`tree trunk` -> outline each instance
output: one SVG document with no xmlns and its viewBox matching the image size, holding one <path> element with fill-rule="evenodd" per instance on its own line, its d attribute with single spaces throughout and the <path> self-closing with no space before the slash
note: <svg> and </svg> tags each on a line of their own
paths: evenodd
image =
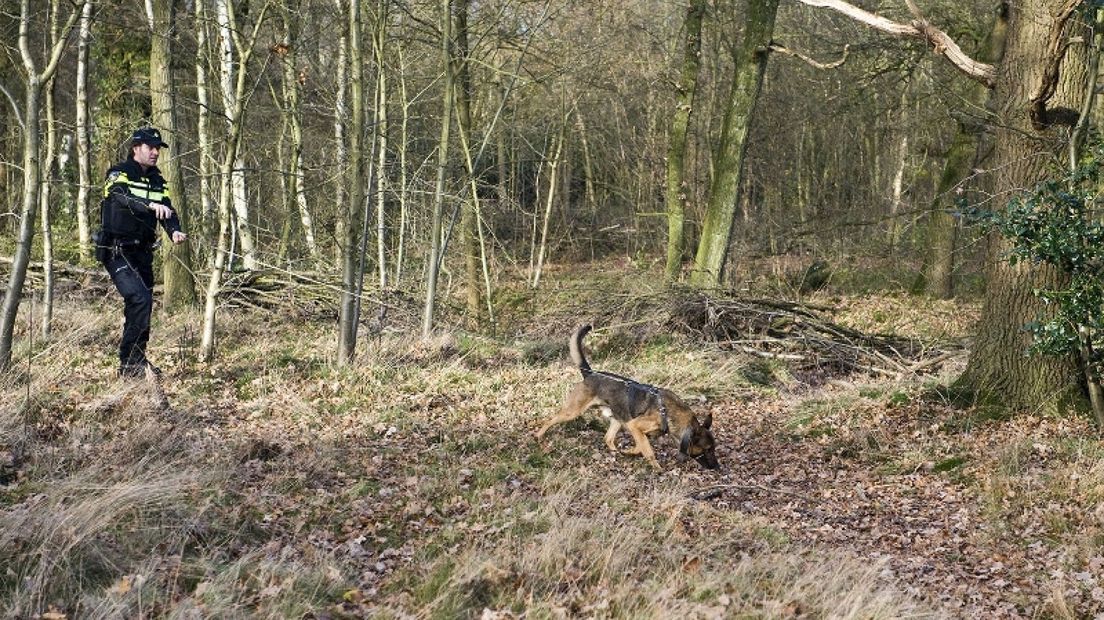
<svg viewBox="0 0 1104 620">
<path fill-rule="evenodd" d="M 954 214 L 955 204 L 965 193 L 968 187 L 978 183 L 972 179 L 972 172 L 984 162 L 990 141 L 981 139 L 991 118 L 960 118 L 957 132 L 945 157 L 945 163 L 937 185 L 927 224 L 928 249 L 922 271 L 927 292 L 934 297 L 948 299 L 954 296 L 957 243 L 959 220 Z M 1003 3 L 995 18 L 979 59 L 984 62 L 999 63 L 1003 53 L 1007 31 L 1007 3 Z M 974 84 L 969 102 L 974 109 L 992 110 L 992 91 L 981 84 Z"/>
<path fill-rule="evenodd" d="M 996 113 L 994 163 L 996 196 L 1005 201 L 1048 177 L 1048 164 L 1064 148 L 1071 120 L 1083 100 L 1087 81 L 1087 55 L 1084 43 L 1068 46 L 1049 100 L 1043 100 L 1049 111 L 1041 112 L 1037 97 L 1049 63 L 1047 44 L 1064 0 L 1047 0 L 1034 3 L 1015 3 L 1010 6 L 1006 49 L 996 77 Z M 1038 289 L 1054 289 L 1062 286 L 1062 276 L 1053 268 L 1036 266 L 1026 262 L 1010 265 L 1004 259 L 1010 244 L 995 237 L 990 240 L 986 294 L 973 349 L 966 370 L 955 386 L 974 394 L 978 400 L 1015 410 L 1059 411 L 1086 405 L 1078 387 L 1077 370 L 1073 357 L 1025 356 L 1031 337 L 1022 327 L 1048 310 L 1032 292 Z"/>
<path fill-rule="evenodd" d="M 440 139 L 438 146 L 437 172 L 430 234 L 431 240 L 426 287 L 426 297 L 423 314 L 422 335 L 426 339 L 432 334 L 434 313 L 437 290 L 437 281 L 441 263 L 443 204 L 448 161 L 448 148 L 453 102 L 453 75 L 451 65 L 451 0 L 441 0 L 442 13 L 441 41 L 444 76 Z"/>
<path fill-rule="evenodd" d="M 401 45 L 397 53 L 402 117 L 400 125 L 399 152 L 399 179 L 398 183 L 399 219 L 396 232 L 397 237 L 394 264 L 394 281 L 397 287 L 402 279 L 404 265 L 406 232 L 408 223 L 408 211 L 407 162 L 409 143 L 408 129 L 410 116 L 409 109 L 412 103 L 407 93 L 405 60 Z"/>
<path fill-rule="evenodd" d="M 386 194 L 385 189 L 387 148 L 388 116 L 387 103 L 388 99 L 387 80 L 383 55 L 385 49 L 388 23 L 387 2 L 381 0 L 377 5 L 377 21 L 373 45 L 377 65 L 376 128 L 377 143 L 375 146 L 378 158 L 375 165 L 375 181 L 376 215 L 377 261 L 379 285 L 381 289 L 387 289 L 386 234 Z"/>
<path fill-rule="evenodd" d="M 176 130 L 176 100 L 172 64 L 173 41 L 176 37 L 174 0 L 153 0 L 153 21 L 154 25 L 150 51 L 150 82 L 152 121 L 158 127 L 171 148 L 170 155 L 158 161 L 171 193 L 172 205 L 186 231 L 191 221 L 184 187 L 180 154 L 186 152 L 182 140 L 182 133 Z M 197 298 L 189 244 L 165 243 L 162 250 L 163 306 L 167 311 L 196 305 Z"/>
<path fill-rule="evenodd" d="M 309 209 L 303 169 L 303 138 L 301 100 L 300 91 L 301 87 L 298 63 L 300 0 L 289 0 L 282 13 L 285 51 L 283 62 L 283 82 L 284 110 L 290 130 L 290 139 L 288 161 L 288 182 L 292 200 L 289 205 L 297 211 L 306 247 L 312 261 L 318 266 L 321 258 L 315 235 L 313 219 Z M 295 218 L 290 209 L 287 214 L 290 222 Z"/>
<path fill-rule="evenodd" d="M 676 103 L 669 130 L 669 139 L 667 163 L 667 179 L 665 199 L 668 222 L 668 232 L 666 274 L 668 281 L 678 280 L 684 255 L 684 229 L 685 209 L 689 189 L 685 183 L 685 164 L 688 130 L 692 114 L 701 62 L 702 23 L 707 4 L 706 0 L 691 0 L 684 22 L 685 34 L 684 56 L 679 81 L 676 87 Z"/>
<path fill-rule="evenodd" d="M 712 184 L 691 280 L 694 285 L 702 287 L 719 285 L 722 279 L 735 217 L 744 158 L 746 153 L 748 128 L 754 115 L 768 61 L 768 45 L 772 36 L 779 0 L 749 0 L 745 27 L 740 44 L 734 55 L 733 81 L 715 160 L 716 174 Z"/>
<path fill-rule="evenodd" d="M 76 107 L 76 136 L 78 179 L 78 189 L 76 203 L 76 212 L 81 261 L 91 262 L 93 257 L 92 251 L 89 196 L 92 187 L 90 131 L 88 119 L 89 108 L 88 97 L 88 56 L 94 0 L 88 0 L 81 11 L 77 50 L 77 64 L 75 89 Z"/>
<path fill-rule="evenodd" d="M 54 75 L 68 34 L 83 10 L 83 2 L 74 9 L 56 42 L 49 51 L 49 58 L 44 69 L 39 72 L 31 52 L 28 39 L 29 21 L 29 0 L 21 0 L 20 7 L 21 15 L 18 38 L 23 67 L 23 76 L 25 85 L 23 119 L 23 185 L 18 234 L 12 267 L 2 308 L 0 308 L 0 371 L 8 371 L 11 367 L 14 329 L 30 259 L 31 247 L 33 242 L 36 210 L 38 206 L 40 174 L 40 143 L 38 130 L 42 85 Z"/>
<path fill-rule="evenodd" d="M 892 254 L 896 255 L 901 235 L 901 224 L 899 220 L 903 201 L 904 183 L 904 177 L 907 164 L 908 146 L 908 133 L 903 127 L 905 118 L 901 118 L 902 132 L 898 150 L 898 159 L 895 168 L 891 190 L 891 197 L 889 213 L 889 222 L 888 241 Z"/>
<path fill-rule="evenodd" d="M 347 138 L 349 163 L 346 173 L 348 204 L 342 213 L 345 219 L 344 235 L 340 240 L 342 256 L 342 291 L 339 309 L 338 365 L 352 364 L 355 349 L 356 327 L 356 291 L 358 290 L 356 256 L 357 227 L 354 220 L 357 209 L 365 208 L 363 135 L 365 127 L 365 119 L 363 85 L 363 57 L 361 45 L 361 3 L 357 0 L 349 0 L 347 30 L 350 75 L 349 82 L 352 110 L 351 126 Z M 361 236 L 368 231 L 360 230 Z"/>
<path fill-rule="evenodd" d="M 236 162 L 240 160 L 240 151 L 247 100 L 246 92 L 247 72 L 249 61 L 256 47 L 259 32 L 269 5 L 264 5 L 259 14 L 248 39 L 243 41 L 232 5 L 223 0 L 219 0 L 221 9 L 227 9 L 223 15 L 227 29 L 227 35 L 233 37 L 233 45 L 237 52 L 238 67 L 225 66 L 224 70 L 234 71 L 235 80 L 231 87 L 230 96 L 225 99 L 234 103 L 225 110 L 228 128 L 227 141 L 220 165 L 220 187 L 218 203 L 219 234 L 205 296 L 204 319 L 200 348 L 200 358 L 207 363 L 214 359 L 217 302 L 222 277 L 230 262 L 233 232 L 232 228 L 233 176 Z"/>
<path fill-rule="evenodd" d="M 469 51 L 468 34 L 468 15 L 470 8 L 470 0 L 456 0 L 454 12 L 455 18 L 455 53 L 453 57 L 455 81 L 455 103 L 461 142 L 470 145 L 472 133 L 472 115 L 471 111 L 473 92 L 468 60 Z M 466 309 L 469 317 L 479 323 L 481 315 L 481 302 L 479 278 L 480 273 L 474 202 L 470 200 L 462 202 L 460 228 L 460 248 L 464 261 Z"/>
<path fill-rule="evenodd" d="M 532 288 L 538 288 L 543 269 L 544 260 L 547 246 L 547 239 L 557 183 L 557 171 L 565 137 L 565 129 L 561 125 L 561 130 L 556 142 L 553 155 L 549 163 L 548 193 L 546 200 L 545 209 L 540 238 L 532 281 Z M 566 125 L 566 117 L 562 122 Z"/>
<path fill-rule="evenodd" d="M 232 0 L 216 0 L 216 17 L 218 26 L 220 43 L 220 79 L 224 110 L 230 110 L 237 107 L 235 84 L 237 80 L 236 71 L 246 71 L 245 64 L 240 59 L 235 69 L 233 38 L 239 35 L 231 4 Z M 250 270 L 257 269 L 256 244 L 250 225 L 250 218 L 246 187 L 244 156 L 239 151 L 233 164 L 231 184 L 233 200 L 233 207 L 237 222 L 237 234 L 240 239 L 244 267 Z M 232 122 L 227 113 L 227 125 Z M 233 129 L 228 127 L 228 135 Z"/>
<path fill-rule="evenodd" d="M 213 229 L 212 220 L 216 215 L 215 210 L 214 190 L 211 181 L 215 173 L 210 122 L 209 76 L 207 70 L 208 42 L 208 21 L 206 8 L 207 0 L 197 0 L 195 10 L 195 26 L 197 42 L 197 55 L 195 60 L 197 109 L 197 128 L 201 214 L 200 219 L 202 230 L 207 233 Z M 213 260 L 213 255 L 207 257 L 208 262 Z"/>
<path fill-rule="evenodd" d="M 46 148 L 42 163 L 42 173 L 39 201 L 42 232 L 43 271 L 44 281 L 42 297 L 42 314 L 40 323 L 41 335 L 44 342 L 49 340 L 51 333 L 54 304 L 54 250 L 51 211 L 52 193 L 57 145 L 57 124 L 55 116 L 55 95 L 56 75 L 47 81 L 44 90 L 44 105 L 46 128 Z M 56 13 L 58 4 L 53 4 L 51 8 L 52 43 L 56 43 Z"/>
<path fill-rule="evenodd" d="M 336 87 L 334 109 L 334 131 L 333 164 L 336 170 L 340 171 L 334 184 L 335 205 L 336 209 L 335 236 L 337 242 L 335 246 L 335 263 L 344 266 L 345 249 L 350 233 L 348 229 L 351 224 L 350 214 L 353 208 L 349 203 L 346 193 L 348 180 L 348 154 L 346 136 L 347 130 L 345 122 L 348 115 L 347 100 L 348 48 L 349 38 L 346 33 L 339 37 L 336 64 Z M 333 0 L 342 24 L 347 25 L 347 17 L 344 13 L 346 0 Z"/>
</svg>

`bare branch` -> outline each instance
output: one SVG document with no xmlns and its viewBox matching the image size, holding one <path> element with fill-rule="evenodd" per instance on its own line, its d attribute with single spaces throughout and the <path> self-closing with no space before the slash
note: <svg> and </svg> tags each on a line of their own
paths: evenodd
<svg viewBox="0 0 1104 620">
<path fill-rule="evenodd" d="M 1039 85 L 1035 88 L 1030 97 L 1030 114 L 1033 125 L 1038 131 L 1048 126 L 1046 106 L 1056 90 L 1059 78 L 1059 68 L 1071 41 L 1063 38 L 1065 26 L 1077 7 L 1081 5 L 1081 0 L 1067 0 L 1056 18 L 1051 30 L 1046 49 L 1047 53 L 1045 69 Z"/>
<path fill-rule="evenodd" d="M 964 74 L 992 89 L 995 84 L 995 71 L 994 66 L 974 60 L 964 53 L 951 37 L 920 17 L 909 24 L 902 24 L 872 13 L 841 0 L 796 0 L 804 4 L 814 7 L 832 9 L 854 20 L 861 22 L 878 30 L 897 37 L 922 39 L 926 41 L 935 53 L 943 56 Z M 919 16 L 919 9 L 910 1 L 910 10 Z"/>
<path fill-rule="evenodd" d="M 849 54 L 849 44 L 844 46 L 842 57 L 837 61 L 826 63 L 822 63 L 802 53 L 791 50 L 779 43 L 772 41 L 768 47 L 770 51 L 794 57 L 818 69 L 824 70 L 837 68 L 845 63 Z"/>
</svg>

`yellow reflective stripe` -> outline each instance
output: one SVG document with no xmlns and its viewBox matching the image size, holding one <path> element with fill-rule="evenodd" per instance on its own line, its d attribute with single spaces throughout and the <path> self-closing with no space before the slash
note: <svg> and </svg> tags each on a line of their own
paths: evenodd
<svg viewBox="0 0 1104 620">
<path fill-rule="evenodd" d="M 110 188 L 115 185 L 121 183 L 130 185 L 131 183 L 125 172 L 119 171 L 115 173 L 110 174 L 106 180 L 103 189 L 103 197 L 105 198 L 108 196 Z"/>
<path fill-rule="evenodd" d="M 167 188 L 164 188 L 160 191 L 153 191 L 148 182 L 143 180 L 133 181 L 127 179 L 126 182 L 130 189 L 131 193 L 137 197 L 147 199 L 152 201 L 159 202 L 168 196 Z"/>
<path fill-rule="evenodd" d="M 128 186 L 130 193 L 136 197 L 145 199 L 156 202 L 160 202 L 170 197 L 168 186 L 166 185 L 159 191 L 153 191 L 148 181 L 144 177 L 137 180 L 131 180 L 124 171 L 118 171 L 108 176 L 103 189 L 103 197 L 107 197 L 112 186 L 119 184 L 123 184 Z"/>
</svg>

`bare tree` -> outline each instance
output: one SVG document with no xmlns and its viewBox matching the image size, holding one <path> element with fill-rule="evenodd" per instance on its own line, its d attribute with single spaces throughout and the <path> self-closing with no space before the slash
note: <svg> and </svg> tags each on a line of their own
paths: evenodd
<svg viewBox="0 0 1104 620">
<path fill-rule="evenodd" d="M 85 0 L 75 6 L 54 45 L 50 46 L 44 66 L 39 70 L 37 60 L 31 52 L 29 38 L 30 21 L 29 0 L 21 0 L 18 42 L 22 64 L 22 75 L 25 85 L 23 110 L 20 116 L 23 138 L 23 185 L 19 232 L 11 271 L 3 305 L 0 309 L 0 370 L 8 370 L 11 366 L 14 327 L 30 260 L 31 245 L 33 241 L 36 210 L 38 206 L 40 183 L 40 149 L 39 129 L 40 99 L 44 83 L 52 77 L 56 71 L 69 34 L 83 11 Z M 52 5 L 60 0 L 53 0 Z"/>
<path fill-rule="evenodd" d="M 234 6 L 234 0 L 215 0 L 219 39 L 219 53 L 220 83 L 225 117 L 228 128 L 228 135 L 235 130 L 230 125 L 235 121 L 229 110 L 239 109 L 238 92 L 235 86 L 239 72 L 246 70 L 246 63 L 242 61 L 239 43 L 240 36 Z M 244 267 L 251 270 L 257 268 L 257 249 L 250 222 L 250 217 L 246 186 L 244 158 L 238 148 L 232 170 L 233 212 L 237 224 L 235 229 L 240 240 Z M 238 61 L 234 61 L 235 51 L 239 54 Z M 228 145 L 234 141 L 227 140 Z"/>
<path fill-rule="evenodd" d="M 444 76 L 440 139 L 438 143 L 437 173 L 432 214 L 430 250 L 428 257 L 428 270 L 426 286 L 426 300 L 424 306 L 422 330 L 423 337 L 429 337 L 432 332 L 437 290 L 437 281 L 441 263 L 443 204 L 448 161 L 448 147 L 454 94 L 451 44 L 451 0 L 441 0 L 441 44 Z"/>
<path fill-rule="evenodd" d="M 265 15 L 270 6 L 267 2 L 262 8 L 248 37 L 244 37 L 238 26 L 233 4 L 224 0 L 217 0 L 226 12 L 224 16 L 228 34 L 237 53 L 237 67 L 227 68 L 234 71 L 235 79 L 232 96 L 226 100 L 233 102 L 233 106 L 225 110 L 228 120 L 228 135 L 220 166 L 220 187 L 218 205 L 219 232 L 212 269 L 209 278 L 205 297 L 204 320 L 200 346 L 200 358 L 208 362 L 213 361 L 215 349 L 216 312 L 222 277 L 229 263 L 229 242 L 232 219 L 231 211 L 234 200 L 233 180 L 236 162 L 240 162 L 240 149 L 248 100 L 247 91 L 247 67 L 255 49 Z"/>
<path fill-rule="evenodd" d="M 348 203 L 337 217 L 344 220 L 343 234 L 339 240 L 342 269 L 342 290 L 339 308 L 338 345 L 338 364 L 343 365 L 351 364 L 355 353 L 357 318 L 357 292 L 359 288 L 357 280 L 356 250 L 357 228 L 354 215 L 357 208 L 365 208 L 364 170 L 365 158 L 363 146 L 365 123 L 363 84 L 363 53 L 361 43 L 362 6 L 360 0 L 350 0 L 348 7 L 347 32 L 350 74 L 349 81 L 351 104 L 351 127 L 348 133 L 348 152 L 351 163 L 346 170 L 345 180 Z M 360 230 L 360 234 L 366 235 L 368 231 Z"/>
<path fill-rule="evenodd" d="M 690 0 L 684 21 L 684 33 L 685 41 L 683 62 L 677 84 L 675 109 L 670 121 L 665 202 L 668 221 L 668 235 L 666 273 L 668 280 L 677 281 L 684 256 L 684 235 L 685 205 L 688 195 L 688 189 L 685 185 L 685 162 L 688 138 L 688 130 L 694 105 L 701 62 L 701 48 L 702 26 L 707 4 L 706 0 Z"/>
<path fill-rule="evenodd" d="M 185 151 L 182 133 L 177 131 L 176 112 L 176 92 L 172 62 L 173 54 L 173 42 L 176 37 L 176 13 L 174 0 L 151 0 L 153 24 L 150 52 L 150 83 L 152 120 L 171 146 L 170 156 L 159 161 L 163 174 L 172 193 L 172 204 L 184 226 L 190 226 L 190 214 L 184 187 L 180 154 Z M 164 244 L 162 270 L 164 287 L 163 304 L 166 309 L 195 306 L 197 299 L 189 244 Z"/>
<path fill-rule="evenodd" d="M 91 227 L 89 221 L 89 197 L 92 184 L 90 131 L 88 119 L 89 108 L 88 91 L 88 53 L 90 40 L 94 0 L 87 0 L 82 8 L 80 20 L 77 50 L 77 62 L 75 92 L 76 106 L 75 121 L 78 179 L 78 188 L 76 202 L 76 215 L 78 226 L 78 239 L 82 260 L 92 261 Z"/>
<path fill-rule="evenodd" d="M 736 213 L 736 207 L 747 146 L 747 137 L 749 126 L 754 116 L 765 72 L 778 4 L 778 0 L 749 0 L 745 24 L 740 43 L 733 56 L 733 78 L 715 161 L 716 168 L 691 279 L 697 286 L 714 286 L 721 283 Z"/>
</svg>

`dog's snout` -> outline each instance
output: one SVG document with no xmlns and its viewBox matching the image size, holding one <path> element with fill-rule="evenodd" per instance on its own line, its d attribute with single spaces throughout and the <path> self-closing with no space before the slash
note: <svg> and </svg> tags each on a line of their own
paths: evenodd
<svg viewBox="0 0 1104 620">
<path fill-rule="evenodd" d="M 719 462 L 714 453 L 711 451 L 702 454 L 696 459 L 701 466 L 707 469 L 719 469 Z"/>
</svg>

